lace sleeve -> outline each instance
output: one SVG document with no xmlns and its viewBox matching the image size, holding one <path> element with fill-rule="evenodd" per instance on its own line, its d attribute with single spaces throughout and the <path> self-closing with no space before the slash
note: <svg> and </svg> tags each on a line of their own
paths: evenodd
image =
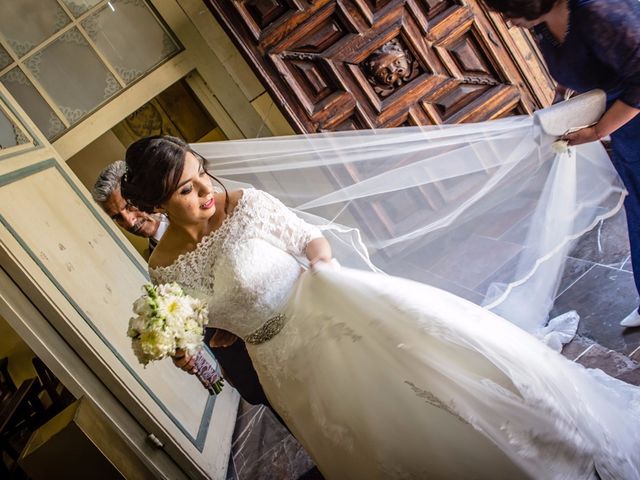
<svg viewBox="0 0 640 480">
<path fill-rule="evenodd" d="M 291 210 L 270 194 L 257 190 L 246 190 L 243 195 L 248 194 L 247 205 L 254 215 L 259 227 L 267 236 L 267 240 L 271 240 L 277 246 L 294 255 L 299 256 L 304 255 L 307 244 L 313 239 L 322 237 L 322 234 L 318 228 L 304 221 Z"/>
</svg>

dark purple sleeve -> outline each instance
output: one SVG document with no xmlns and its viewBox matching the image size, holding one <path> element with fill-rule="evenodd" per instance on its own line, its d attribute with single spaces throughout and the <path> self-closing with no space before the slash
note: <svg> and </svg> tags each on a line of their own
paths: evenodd
<svg viewBox="0 0 640 480">
<path fill-rule="evenodd" d="M 583 2 L 579 14 L 580 27 L 584 37 L 593 52 L 603 64 L 609 65 L 619 77 L 623 90 L 618 99 L 635 108 L 640 108 L 640 0 L 629 0 L 599 1 Z"/>
</svg>

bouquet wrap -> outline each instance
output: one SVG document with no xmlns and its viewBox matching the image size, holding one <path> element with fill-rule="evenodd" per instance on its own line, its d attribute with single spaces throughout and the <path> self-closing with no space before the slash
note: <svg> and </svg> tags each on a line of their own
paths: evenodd
<svg viewBox="0 0 640 480">
<path fill-rule="evenodd" d="M 200 350 L 196 354 L 195 365 L 196 371 L 195 375 L 209 392 L 211 395 L 220 393 L 223 385 L 223 380 L 217 368 L 210 363 L 204 352 Z"/>
</svg>

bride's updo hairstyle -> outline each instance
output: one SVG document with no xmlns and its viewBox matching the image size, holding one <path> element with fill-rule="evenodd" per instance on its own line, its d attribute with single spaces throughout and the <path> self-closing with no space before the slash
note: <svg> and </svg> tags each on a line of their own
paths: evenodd
<svg viewBox="0 0 640 480">
<path fill-rule="evenodd" d="M 549 12 L 555 4 L 563 0 L 483 0 L 490 9 L 502 14 L 508 18 L 524 18 L 528 20 L 535 20 Z"/>
<path fill-rule="evenodd" d="M 204 158 L 190 148 L 188 144 L 181 139 L 175 137 L 158 135 L 143 138 L 136 141 L 128 147 L 125 155 L 126 171 L 121 183 L 121 192 L 123 197 L 140 210 L 151 213 L 158 207 L 169 199 L 176 190 L 183 172 L 186 154 L 190 152 L 201 161 L 207 175 L 223 187 L 225 194 L 225 201 L 224 210 L 226 214 L 229 202 L 228 192 L 223 184 L 206 170 Z"/>
</svg>

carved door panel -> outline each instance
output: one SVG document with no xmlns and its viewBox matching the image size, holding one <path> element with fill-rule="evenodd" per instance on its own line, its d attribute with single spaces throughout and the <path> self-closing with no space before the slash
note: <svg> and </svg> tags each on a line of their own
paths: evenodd
<svg viewBox="0 0 640 480">
<path fill-rule="evenodd" d="M 551 101 L 553 86 L 527 34 L 509 31 L 499 15 L 491 14 L 477 0 L 204 0 L 223 25 L 271 93 L 294 128 L 301 133 L 311 132 L 484 121 L 514 114 L 528 113 Z M 376 231 L 364 230 L 371 239 L 399 235 L 390 219 L 389 211 L 405 211 L 405 225 L 420 221 L 411 217 L 424 208 L 437 208 L 439 196 L 453 195 L 456 185 L 442 185 L 405 191 L 382 203 L 375 200 L 348 207 L 355 221 L 377 217 Z M 348 168 L 332 167 L 327 169 L 326 176 L 338 186 L 363 178 L 356 164 Z"/>
<path fill-rule="evenodd" d="M 517 113 L 528 113 L 548 100 L 552 82 L 541 81 L 538 56 L 531 45 L 520 42 L 518 48 L 498 15 L 491 15 L 475 0 L 204 0 L 221 22 L 267 86 L 296 130 L 306 132 L 481 121 Z"/>
</svg>

